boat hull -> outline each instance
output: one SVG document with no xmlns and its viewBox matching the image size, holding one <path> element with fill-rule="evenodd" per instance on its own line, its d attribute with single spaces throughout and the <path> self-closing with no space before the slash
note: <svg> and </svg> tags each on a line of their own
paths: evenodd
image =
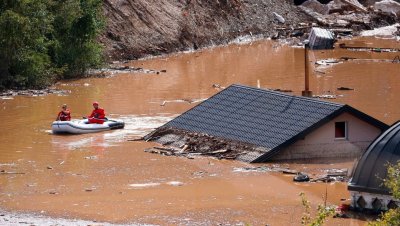
<svg viewBox="0 0 400 226">
<path fill-rule="evenodd" d="M 110 119 L 105 122 L 102 124 L 89 124 L 87 119 L 83 120 L 65 121 L 54 121 L 52 124 L 52 130 L 53 134 L 77 134 L 92 133 L 110 130 L 115 129 L 120 129 L 124 128 L 124 122 L 120 120 L 116 120 Z"/>
</svg>

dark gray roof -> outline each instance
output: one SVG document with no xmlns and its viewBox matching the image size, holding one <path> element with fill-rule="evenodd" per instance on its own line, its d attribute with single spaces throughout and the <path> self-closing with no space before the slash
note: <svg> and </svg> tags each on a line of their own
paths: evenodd
<svg viewBox="0 0 400 226">
<path fill-rule="evenodd" d="M 263 147 L 262 152 L 256 155 L 253 154 L 243 161 L 256 162 L 263 162 L 269 159 L 282 148 L 302 138 L 307 134 L 321 125 L 345 111 L 352 113 L 366 120 L 380 128 L 387 128 L 387 125 L 357 110 L 346 105 L 328 102 L 310 98 L 288 95 L 283 93 L 238 85 L 231 85 L 202 103 L 191 109 L 163 126 L 164 127 L 171 127 L 189 131 L 205 133 L 210 135 L 248 143 Z"/>
<path fill-rule="evenodd" d="M 393 125 L 376 139 L 367 149 L 358 162 L 348 186 L 348 189 L 354 191 L 359 191 L 382 194 L 389 194 L 389 190 L 382 184 L 387 175 L 387 168 L 388 164 L 396 164 L 399 159 L 400 161 L 400 121 Z"/>
</svg>

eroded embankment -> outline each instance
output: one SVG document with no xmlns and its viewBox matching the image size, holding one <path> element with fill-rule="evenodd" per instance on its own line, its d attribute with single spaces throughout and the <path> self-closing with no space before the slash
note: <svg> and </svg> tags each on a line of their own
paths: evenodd
<svg viewBox="0 0 400 226">
<path fill-rule="evenodd" d="M 189 49 L 195 49 L 216 44 L 224 44 L 228 41 L 240 36 L 262 34 L 272 36 L 275 26 L 279 26 L 273 12 L 283 16 L 288 24 L 295 24 L 307 21 L 310 17 L 306 16 L 303 12 L 290 1 L 273 0 L 269 1 L 259 0 L 252 1 L 232 0 L 217 1 L 189 0 L 184 1 L 174 0 L 151 1 L 143 0 L 134 1 L 130 0 L 117 1 L 113 0 L 104 0 L 104 10 L 107 21 L 106 31 L 99 40 L 106 46 L 107 57 L 114 60 L 129 59 L 135 59 L 148 55 L 158 55 L 162 53 L 169 53 Z"/>
<path fill-rule="evenodd" d="M 321 26 L 330 29 L 340 36 L 355 35 L 360 31 L 395 24 L 399 17 L 390 10 L 390 5 L 383 8 L 370 2 L 362 5 L 356 1 L 332 1 L 328 4 L 322 4 L 315 0 L 306 1 L 300 6 L 294 5 L 296 1 L 264 0 L 222 0 L 216 1 L 194 0 L 164 0 L 160 1 L 132 0 L 104 0 L 104 13 L 107 20 L 107 28 L 99 39 L 106 46 L 106 55 L 109 60 L 131 60 L 147 56 L 151 56 L 217 45 L 226 44 L 239 37 L 245 36 L 278 39 L 293 38 L 290 42 L 296 44 L 307 38 L 311 26 Z"/>
</svg>

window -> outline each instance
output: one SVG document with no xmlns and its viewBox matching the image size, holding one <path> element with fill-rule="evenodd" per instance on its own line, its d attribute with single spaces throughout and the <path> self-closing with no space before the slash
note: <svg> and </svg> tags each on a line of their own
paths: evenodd
<svg viewBox="0 0 400 226">
<path fill-rule="evenodd" d="M 347 138 L 347 123 L 345 122 L 335 122 L 335 138 L 339 138 L 340 140 L 340 138 L 344 139 Z"/>
</svg>

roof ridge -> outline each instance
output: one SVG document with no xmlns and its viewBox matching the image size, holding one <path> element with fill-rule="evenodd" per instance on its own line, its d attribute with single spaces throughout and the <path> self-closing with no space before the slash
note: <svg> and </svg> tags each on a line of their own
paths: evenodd
<svg viewBox="0 0 400 226">
<path fill-rule="evenodd" d="M 343 104 L 325 101 L 324 100 L 320 100 L 313 98 L 300 96 L 292 95 L 287 94 L 276 91 L 265 89 L 248 86 L 244 85 L 237 84 L 233 84 L 230 86 L 226 88 L 233 87 L 237 87 L 254 90 L 260 92 L 267 92 L 278 96 L 293 97 L 298 99 L 302 99 L 311 102 L 319 103 L 327 105 L 338 106 L 343 107 L 347 105 L 345 104 Z"/>
</svg>

